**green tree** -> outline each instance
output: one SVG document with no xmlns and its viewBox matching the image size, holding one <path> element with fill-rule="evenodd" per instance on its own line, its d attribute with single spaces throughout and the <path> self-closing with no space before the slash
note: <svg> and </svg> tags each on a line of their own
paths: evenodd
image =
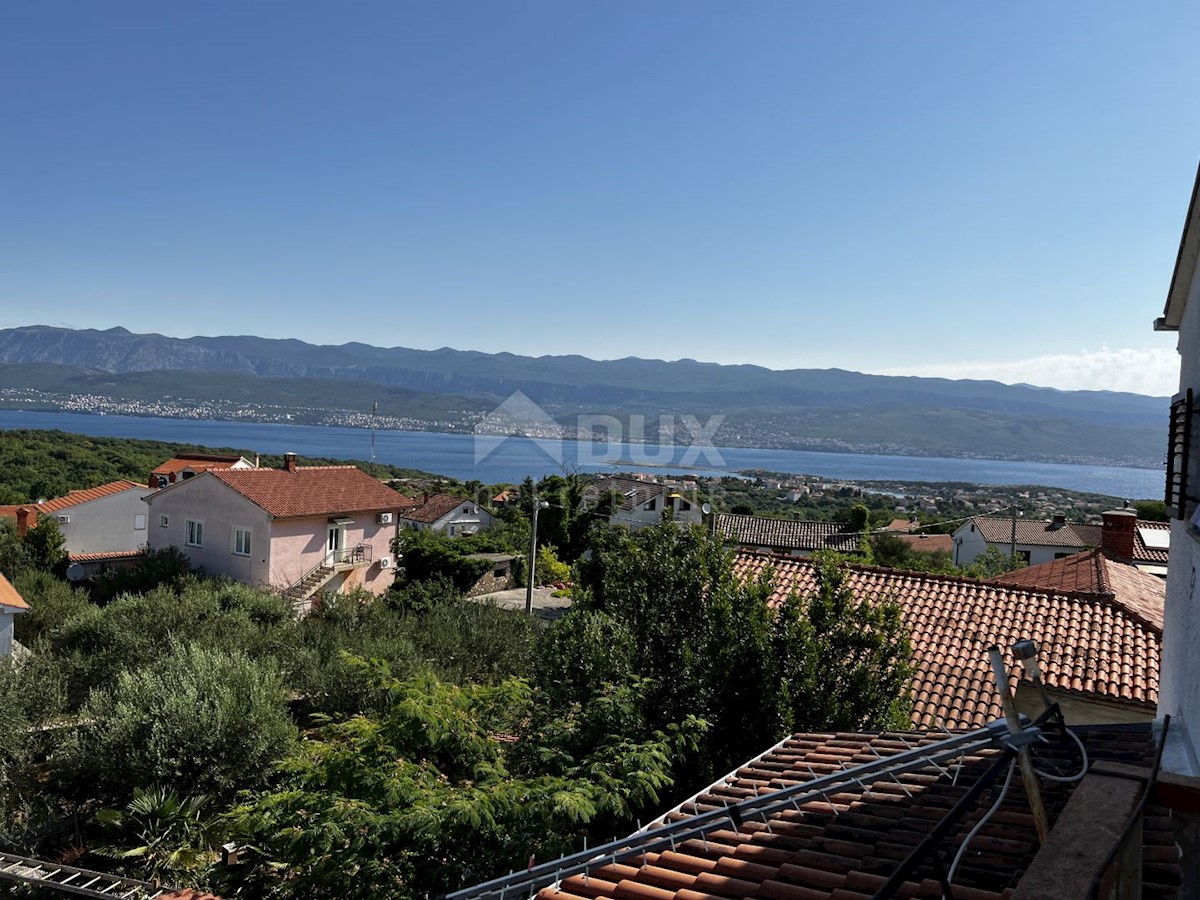
<svg viewBox="0 0 1200 900">
<path fill-rule="evenodd" d="M 656 799 L 669 781 L 670 758 L 687 736 L 682 729 L 631 739 L 599 724 L 622 719 L 639 700 L 628 693 L 576 709 L 571 720 L 539 719 L 540 728 L 533 728 L 535 698 L 525 682 L 514 678 L 491 686 L 453 686 L 427 676 L 399 681 L 383 664 L 356 661 L 367 678 L 390 698 L 385 713 L 327 725 L 285 762 L 282 783 L 239 806 L 230 817 L 233 830 L 247 849 L 247 866 L 232 875 L 225 892 L 277 897 L 406 898 L 441 894 L 525 864 L 531 854 L 542 860 L 566 852 L 590 822 L 625 817 Z M 584 756 L 573 756 L 574 738 L 584 725 L 595 739 Z"/>
<path fill-rule="evenodd" d="M 140 670 L 122 672 L 112 688 L 95 691 L 80 716 L 83 724 L 55 758 L 55 768 L 65 783 L 73 783 L 76 795 L 121 802 L 129 798 L 134 787 L 156 785 L 186 793 L 201 792 L 230 798 L 236 790 L 263 785 L 273 763 L 291 751 L 297 734 L 289 716 L 281 677 L 272 665 L 251 660 L 243 654 L 189 644 L 175 644 L 161 661 Z"/>
<path fill-rule="evenodd" d="M 853 533 L 862 533 L 867 529 L 870 516 L 870 511 L 867 506 L 861 503 L 855 503 L 850 508 L 846 526 L 847 531 Z"/>
<path fill-rule="evenodd" d="M 1160 500 L 1142 500 L 1134 502 L 1133 506 L 1137 513 L 1139 519 L 1147 521 L 1154 521 L 1165 522 L 1169 521 L 1169 516 L 1166 510 L 1164 501 Z"/>
<path fill-rule="evenodd" d="M 699 528 L 683 529 L 669 522 L 636 531 L 608 529 L 597 533 L 591 558 L 577 564 L 576 609 L 551 629 L 551 648 L 559 631 L 568 630 L 570 653 L 548 655 L 538 674 L 538 684 L 562 702 L 569 685 L 579 702 L 590 688 L 565 670 L 585 659 L 608 679 L 625 673 L 644 682 L 648 721 L 657 727 L 694 715 L 710 723 L 696 777 L 726 768 L 780 739 L 789 729 L 818 730 L 851 722 L 857 727 L 899 725 L 910 673 L 908 635 L 894 604 L 855 603 L 832 561 L 822 563 L 819 591 L 812 597 L 792 597 L 778 610 L 772 604 L 771 573 L 749 582 L 734 575 L 731 555 L 718 538 Z M 605 617 L 575 624 L 580 614 Z"/>
<path fill-rule="evenodd" d="M 995 579 L 1006 573 L 1020 569 L 1027 565 L 1025 559 L 1018 555 L 1011 555 L 994 546 L 989 546 L 985 552 L 976 557 L 973 562 L 962 568 L 962 572 L 969 577 L 984 579 Z"/>
<path fill-rule="evenodd" d="M 39 515 L 37 526 L 28 530 L 22 540 L 28 552 L 30 563 L 33 567 L 61 575 L 65 572 L 67 555 L 65 547 L 66 542 L 56 519 L 46 515 Z"/>
</svg>

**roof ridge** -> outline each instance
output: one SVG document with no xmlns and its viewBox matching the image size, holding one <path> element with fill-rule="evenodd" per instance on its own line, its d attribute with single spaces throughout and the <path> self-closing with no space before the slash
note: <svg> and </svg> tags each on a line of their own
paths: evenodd
<svg viewBox="0 0 1200 900">
<path fill-rule="evenodd" d="M 942 573 L 921 572 L 839 561 L 838 566 L 863 572 L 896 575 L 920 581 L 933 581 L 958 584 L 983 585 L 1002 588 L 1015 593 L 1033 594 L 1048 598 L 1060 597 L 1072 600 L 1091 601 L 1107 606 L 1133 619 L 1151 629 L 1161 638 L 1162 628 L 1140 613 L 1117 600 L 1112 593 L 1046 588 L 1004 581 L 997 579 L 979 579 Z M 735 555 L 757 556 L 770 560 L 781 560 L 799 565 L 815 567 L 815 562 L 810 559 L 783 556 L 752 551 L 738 551 Z"/>
</svg>

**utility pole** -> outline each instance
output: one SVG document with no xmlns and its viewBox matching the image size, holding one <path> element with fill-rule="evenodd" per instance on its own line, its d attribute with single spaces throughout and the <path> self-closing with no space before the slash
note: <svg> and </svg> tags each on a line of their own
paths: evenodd
<svg viewBox="0 0 1200 900">
<path fill-rule="evenodd" d="M 1018 511 L 1017 510 L 1017 505 L 1014 503 L 1011 508 L 1011 526 L 1010 549 L 1010 560 L 1016 558 L 1016 532 Z"/>
<path fill-rule="evenodd" d="M 370 459 L 373 464 L 376 459 L 375 436 L 377 409 L 378 405 L 377 401 L 373 401 L 372 408 L 371 431 L 371 452 Z"/>
<path fill-rule="evenodd" d="M 535 487 L 533 495 L 531 521 L 531 536 L 528 560 L 528 570 L 525 611 L 528 616 L 533 614 L 533 591 L 536 561 L 537 541 L 537 527 L 539 510 L 550 507 L 548 502 L 538 500 Z"/>
</svg>

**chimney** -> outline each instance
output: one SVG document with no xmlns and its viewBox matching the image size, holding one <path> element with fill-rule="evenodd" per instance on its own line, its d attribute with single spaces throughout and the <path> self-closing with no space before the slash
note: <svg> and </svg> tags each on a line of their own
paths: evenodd
<svg viewBox="0 0 1200 900">
<path fill-rule="evenodd" d="M 1054 514 L 1052 517 L 1051 529 L 1053 530 L 1065 527 L 1066 523 L 1066 518 L 1065 514 Z"/>
<path fill-rule="evenodd" d="M 21 506 L 16 512 L 17 532 L 19 537 L 24 537 L 29 529 L 36 526 L 38 511 L 34 507 Z"/>
<path fill-rule="evenodd" d="M 1102 517 L 1103 521 L 1101 543 L 1102 549 L 1129 559 L 1133 559 L 1134 553 L 1137 519 L 1137 513 L 1132 510 L 1115 510 L 1103 513 Z"/>
<path fill-rule="evenodd" d="M 284 470 L 288 472 L 295 473 L 297 470 L 297 455 L 293 452 L 284 453 Z"/>
</svg>

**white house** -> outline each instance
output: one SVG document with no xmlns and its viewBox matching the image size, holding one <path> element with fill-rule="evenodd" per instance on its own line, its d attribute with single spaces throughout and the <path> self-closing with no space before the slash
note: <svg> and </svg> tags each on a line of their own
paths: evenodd
<svg viewBox="0 0 1200 900">
<path fill-rule="evenodd" d="M 0 572 L 0 659 L 9 657 L 12 653 L 14 641 L 14 616 L 30 611 L 29 606 L 4 575 Z"/>
<path fill-rule="evenodd" d="M 180 453 L 151 471 L 148 484 L 153 489 L 164 488 L 177 481 L 190 479 L 204 471 L 212 469 L 239 469 L 256 468 L 255 464 L 240 456 L 231 456 L 195 453 Z"/>
<path fill-rule="evenodd" d="M 19 507 L 15 512 L 19 534 L 35 526 L 40 516 L 45 515 L 55 519 L 65 539 L 65 548 L 70 556 L 131 553 L 147 544 L 148 509 L 144 500 L 146 489 L 144 485 L 124 479 L 93 488 L 71 491 L 63 497 Z"/>
<path fill-rule="evenodd" d="M 208 575 L 222 575 L 257 586 L 277 590 L 302 603 L 319 591 L 340 592 L 359 586 L 379 595 L 393 583 L 395 569 L 390 544 L 397 531 L 399 514 L 414 502 L 353 466 L 298 467 L 294 453 L 286 455 L 284 468 L 212 468 L 148 495 L 150 513 L 149 546 L 155 550 L 175 546 Z"/>
<path fill-rule="evenodd" d="M 1170 733 L 1184 740 L 1171 743 L 1163 754 L 1163 767 L 1182 775 L 1200 778 L 1200 561 L 1200 425 L 1197 421 L 1197 401 L 1200 393 L 1200 193 L 1200 175 L 1193 192 L 1162 317 L 1154 322 L 1155 331 L 1176 331 L 1180 365 L 1179 392 L 1172 398 L 1167 449 L 1166 505 L 1172 517 L 1164 622 L 1164 642 L 1160 678 L 1159 714 L 1172 716 Z M 1200 779 L 1194 785 L 1200 797 Z"/>
<path fill-rule="evenodd" d="M 611 495 L 617 498 L 609 518 L 610 523 L 638 529 L 662 521 L 664 510 L 668 511 L 674 521 L 682 525 L 701 524 L 703 520 L 701 505 L 694 496 L 690 498 L 679 492 L 672 486 L 630 478 L 613 477 L 602 479 L 587 489 L 584 497 L 593 503 L 598 503 L 604 496 Z"/>
<path fill-rule="evenodd" d="M 452 537 L 466 536 L 490 528 L 496 520 L 488 510 L 471 500 L 447 494 L 425 495 L 417 504 L 403 511 L 400 517 L 402 526 L 415 529 L 437 531 Z"/>
<path fill-rule="evenodd" d="M 1165 575 L 1169 546 L 1169 527 L 1159 522 L 1139 522 L 1134 510 L 1113 510 L 1103 514 L 1103 525 L 1068 523 L 1064 516 L 1056 515 L 1050 521 L 994 516 L 974 516 L 965 521 L 953 534 L 953 560 L 956 566 L 967 566 L 991 547 L 1005 554 L 1013 552 L 1031 566 L 1067 557 L 1089 548 L 1099 547 L 1151 574 Z"/>
</svg>

